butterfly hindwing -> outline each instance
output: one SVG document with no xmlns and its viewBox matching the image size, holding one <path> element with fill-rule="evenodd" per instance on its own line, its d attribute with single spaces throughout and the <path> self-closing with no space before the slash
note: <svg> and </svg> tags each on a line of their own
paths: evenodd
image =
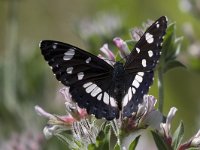
<svg viewBox="0 0 200 150">
<path fill-rule="evenodd" d="M 128 76 L 128 81 L 127 79 L 125 90 L 126 88 L 126 93 L 123 99 L 122 100 L 122 116 L 125 117 L 130 117 L 134 114 L 131 113 L 136 113 L 138 108 L 138 106 L 141 102 L 142 104 L 144 94 L 145 94 L 148 92 L 149 88 L 153 81 L 153 75 L 154 75 L 153 71 L 150 71 L 146 72 L 141 72 L 133 73 L 129 75 Z"/>
<path fill-rule="evenodd" d="M 86 109 L 89 114 L 94 114 L 98 119 L 103 117 L 110 120 L 119 116 L 119 112 L 117 104 L 113 97 L 110 96 L 110 87 L 112 75 L 113 67 L 111 66 L 103 60 L 81 49 L 71 45 L 56 41 L 45 40 L 41 42 L 40 46 L 43 55 L 45 59 L 52 68 L 52 70 L 58 80 L 62 82 L 65 85 L 70 87 L 70 92 L 74 100 L 78 103 L 79 107 Z"/>
</svg>

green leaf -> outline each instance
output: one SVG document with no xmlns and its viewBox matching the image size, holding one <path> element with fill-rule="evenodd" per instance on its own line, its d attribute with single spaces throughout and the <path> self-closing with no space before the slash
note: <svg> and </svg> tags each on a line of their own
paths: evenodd
<svg viewBox="0 0 200 150">
<path fill-rule="evenodd" d="M 88 150 L 96 150 L 96 145 L 94 144 L 89 144 L 88 146 Z"/>
<path fill-rule="evenodd" d="M 138 143 L 140 136 L 140 135 L 136 137 L 131 143 L 129 147 L 129 150 L 135 150 L 136 147 Z"/>
<path fill-rule="evenodd" d="M 164 60 L 170 56 L 168 55 L 171 55 L 175 53 L 174 50 L 173 45 L 175 41 L 175 23 L 173 23 L 169 25 L 166 32 L 163 43 L 162 50 L 162 57 Z"/>
<path fill-rule="evenodd" d="M 170 70 L 178 67 L 182 67 L 186 68 L 186 66 L 180 62 L 176 60 L 172 60 L 167 62 L 166 63 L 163 68 L 163 72 L 165 73 Z"/>
<path fill-rule="evenodd" d="M 116 143 L 114 147 L 114 150 L 120 150 L 120 147 L 118 143 Z"/>
<path fill-rule="evenodd" d="M 119 51 L 118 51 L 115 58 L 115 61 L 120 61 L 122 59 L 119 53 Z"/>
<path fill-rule="evenodd" d="M 158 150 L 168 150 L 168 147 L 161 136 L 157 133 L 155 131 L 151 131 L 153 137 L 156 145 L 157 145 Z"/>
<path fill-rule="evenodd" d="M 188 148 L 190 149 L 186 149 L 189 150 L 199 150 L 199 148 Z"/>
<path fill-rule="evenodd" d="M 172 45 L 171 49 L 173 49 L 168 52 L 166 57 L 165 58 L 165 62 L 167 62 L 171 60 L 175 60 L 180 52 L 181 44 L 183 39 L 184 38 L 181 37 L 177 38 L 173 41 L 171 42 L 173 42 Z"/>
<path fill-rule="evenodd" d="M 181 143 L 184 133 L 184 126 L 182 121 L 181 121 L 178 127 L 174 133 L 172 140 L 172 145 L 174 149 L 174 150 L 178 148 Z"/>
<path fill-rule="evenodd" d="M 176 28 L 175 23 L 171 23 L 167 29 L 166 34 L 164 38 L 162 50 L 161 60 L 161 64 L 159 65 L 163 65 L 161 67 L 165 66 L 165 64 L 169 62 L 170 61 L 171 61 L 175 60 L 180 51 L 181 44 L 183 39 L 182 37 L 176 38 L 175 30 Z"/>
</svg>

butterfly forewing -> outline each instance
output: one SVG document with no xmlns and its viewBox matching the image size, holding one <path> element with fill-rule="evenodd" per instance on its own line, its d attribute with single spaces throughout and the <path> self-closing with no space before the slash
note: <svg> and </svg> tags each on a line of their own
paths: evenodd
<svg viewBox="0 0 200 150">
<path fill-rule="evenodd" d="M 126 71 L 128 72 L 128 76 L 130 76 L 130 77 L 126 84 L 126 93 L 122 101 L 123 110 L 122 115 L 124 117 L 129 117 L 133 114 L 132 113 L 136 112 L 139 103 L 142 103 L 144 94 L 146 94 L 149 90 L 149 88 L 153 82 L 153 77 L 154 73 L 153 71 L 155 67 L 158 62 L 161 52 L 163 37 L 165 34 L 167 26 L 167 19 L 165 16 L 161 17 L 157 20 L 148 28 L 144 34 L 136 44 L 135 47 L 129 56 L 124 66 Z"/>
<path fill-rule="evenodd" d="M 50 41 L 46 40 L 41 42 L 40 46 L 43 55 L 45 59 L 51 67 L 57 79 L 65 85 L 70 87 L 70 93 L 72 94 L 72 98 L 76 101 L 81 108 L 85 108 L 89 114 L 94 114 L 98 119 L 103 117 L 110 120 L 119 116 L 119 112 L 117 103 L 112 96 L 111 98 L 110 88 L 112 77 L 113 66 L 111 66 L 103 60 L 81 49 L 71 45 L 56 41 Z"/>
<path fill-rule="evenodd" d="M 129 72 L 147 71 L 150 70 L 154 69 L 161 54 L 161 52 L 163 37 L 165 34 L 167 26 L 167 18 L 164 16 L 162 16 L 151 25 L 146 31 L 140 39 L 136 44 L 130 55 L 128 57 L 124 67 Z"/>
</svg>

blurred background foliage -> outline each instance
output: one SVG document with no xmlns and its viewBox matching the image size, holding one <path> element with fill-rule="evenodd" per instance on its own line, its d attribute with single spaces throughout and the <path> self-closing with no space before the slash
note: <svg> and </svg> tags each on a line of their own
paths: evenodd
<svg viewBox="0 0 200 150">
<path fill-rule="evenodd" d="M 128 0 L 124 1 L 118 0 L 113 1 L 101 0 L 87 0 L 83 1 L 79 0 L 62 0 L 58 1 L 50 0 L 1 0 L 0 3 L 0 149 L 4 150 L 13 147 L 19 147 L 21 142 L 22 150 L 31 149 L 66 149 L 65 145 L 60 143 L 57 139 L 45 140 L 42 134 L 42 129 L 46 122 L 39 117 L 34 111 L 34 106 L 38 104 L 50 112 L 54 112 L 58 114 L 64 114 L 65 110 L 64 101 L 57 90 L 63 86 L 57 82 L 48 66 L 43 59 L 38 46 L 40 40 L 47 39 L 57 40 L 69 43 L 98 54 L 99 48 L 105 43 L 109 43 L 109 46 L 114 50 L 112 39 L 118 36 L 124 38 L 124 40 L 130 39 L 129 30 L 136 26 L 140 26 L 149 19 L 155 20 L 161 16 L 166 15 L 170 22 L 176 22 L 177 36 L 183 36 L 183 41 L 180 54 L 177 58 L 188 68 L 176 68 L 166 73 L 164 77 L 164 86 L 165 90 L 164 99 L 164 113 L 165 115 L 172 106 L 178 107 L 178 112 L 173 123 L 175 128 L 179 121 L 183 120 L 186 132 L 186 138 L 192 136 L 200 127 L 200 34 L 200 1 L 196 0 L 170 0 L 166 1 L 160 0 Z M 157 81 L 156 79 L 149 93 L 158 97 Z"/>
</svg>

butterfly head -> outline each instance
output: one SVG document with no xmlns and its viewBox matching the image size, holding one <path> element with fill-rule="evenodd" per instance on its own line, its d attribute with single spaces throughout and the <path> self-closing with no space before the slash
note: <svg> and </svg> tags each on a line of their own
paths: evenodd
<svg viewBox="0 0 200 150">
<path fill-rule="evenodd" d="M 124 76 L 125 70 L 124 71 L 124 66 L 122 62 L 116 62 L 114 65 L 113 75 L 114 79 L 119 79 Z"/>
</svg>

